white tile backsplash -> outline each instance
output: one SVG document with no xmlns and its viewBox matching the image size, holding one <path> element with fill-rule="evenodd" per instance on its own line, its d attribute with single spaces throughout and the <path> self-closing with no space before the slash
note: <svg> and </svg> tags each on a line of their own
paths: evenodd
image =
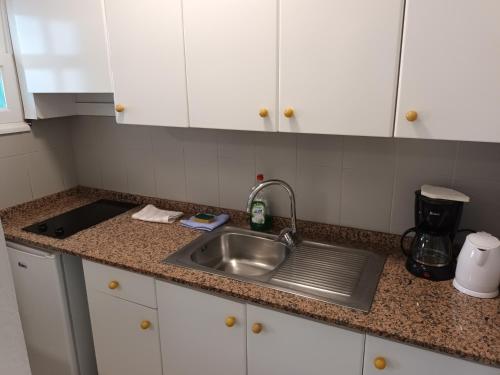
<svg viewBox="0 0 500 375">
<path fill-rule="evenodd" d="M 181 128 L 171 128 L 151 127 L 151 134 L 153 146 L 154 169 L 156 180 L 156 195 L 159 197 L 182 201 L 186 201 L 186 173 L 183 142 L 185 130 Z"/>
<path fill-rule="evenodd" d="M 394 177 L 394 169 L 383 168 L 348 168 L 343 170 L 342 181 L 341 212 L 340 221 L 340 225 L 380 231 L 388 232 L 390 228 L 391 205 L 393 193 Z"/>
<path fill-rule="evenodd" d="M 251 188 L 255 183 L 256 176 L 254 160 L 241 160 L 233 158 L 221 158 L 219 162 L 219 173 L 220 195 L 220 206 L 227 208 L 242 210 L 246 210 L 246 205 L 249 193 Z"/>
<path fill-rule="evenodd" d="M 191 159 L 186 161 L 186 195 L 187 201 L 199 203 L 207 205 L 218 206 L 220 205 L 219 194 L 219 181 L 218 162 L 210 160 L 205 161 L 201 158 L 198 160 Z"/>
<path fill-rule="evenodd" d="M 219 155 L 221 159 L 230 159 L 251 161 L 255 163 L 255 158 L 256 136 L 254 132 L 238 131 L 231 132 L 229 131 L 220 131 L 218 135 Z"/>
<path fill-rule="evenodd" d="M 0 159 L 0 181 L 0 207 L 8 207 L 14 205 L 33 199 L 29 175 L 29 155 L 18 155 Z"/>
<path fill-rule="evenodd" d="M 0 179 L 0 209 L 71 187 L 77 184 L 243 210 L 256 174 L 263 173 L 266 178 L 280 178 L 291 184 L 296 194 L 298 216 L 302 219 L 398 233 L 413 225 L 414 191 L 426 183 L 453 187 L 471 196 L 471 203 L 465 205 L 462 226 L 486 230 L 500 237 L 500 144 L 424 140 L 269 133 L 117 125 L 112 117 L 80 117 L 35 121 L 32 132 L 0 136 L 0 175 L 6 177 Z M 278 187 L 269 190 L 267 195 L 274 215 L 289 216 L 289 202 L 285 192 Z"/>
<path fill-rule="evenodd" d="M 134 194 L 138 194 L 148 196 L 156 196 L 156 182 L 154 170 L 154 159 L 152 146 L 148 147 L 150 148 L 134 147 L 128 149 L 125 155 L 128 191 Z"/>
<path fill-rule="evenodd" d="M 472 179 L 500 181 L 500 144 L 490 143 L 460 142 L 458 145 L 458 154 L 455 175 L 455 179 L 462 180 Z"/>
<path fill-rule="evenodd" d="M 73 143 L 71 139 L 72 127 L 72 120 L 68 118 L 58 118 L 58 119 L 34 121 L 31 132 L 1 135 L 0 140 L 0 208 L 4 208 L 63 190 L 75 186 L 78 180 L 77 173 L 80 169 L 84 170 L 88 160 L 79 168 L 75 168 L 76 162 L 73 150 Z"/>
<path fill-rule="evenodd" d="M 51 149 L 46 151 L 37 151 L 29 155 L 29 174 L 34 198 L 39 198 L 52 193 L 55 192 L 64 190 L 64 170 L 63 159 L 61 159 L 56 149 Z"/>
<path fill-rule="evenodd" d="M 33 133 L 0 136 L 0 172 L 10 177 L 0 179 L 0 207 L 5 207 L 73 186 L 77 182 L 84 185 L 244 210 L 250 187 L 255 183 L 255 175 L 262 172 L 266 178 L 281 178 L 291 184 L 296 192 L 298 217 L 303 219 L 398 233 L 413 225 L 413 192 L 425 183 L 452 186 L 471 196 L 472 202 L 465 206 L 462 226 L 485 229 L 500 237 L 500 144 L 420 140 L 249 132 L 117 125 L 112 117 L 80 117 L 35 122 Z M 274 215 L 289 216 L 289 203 L 285 192 L 278 187 L 267 192 Z"/>
<path fill-rule="evenodd" d="M 369 169 L 373 168 L 382 169 L 390 169 L 394 167 L 395 149 L 395 140 L 391 138 L 359 137 L 344 137 L 344 145 L 343 168 L 362 168 Z"/>
<path fill-rule="evenodd" d="M 464 215 L 461 224 L 461 228 L 469 228 L 479 230 L 484 230 L 497 236 L 500 237 L 500 181 L 490 181 L 475 179 L 468 179 L 464 180 L 457 180 L 454 184 L 456 189 L 467 193 L 471 197 L 471 202 L 465 204 L 464 211 Z"/>
<path fill-rule="evenodd" d="M 342 172 L 340 166 L 328 166 L 313 164 L 303 164 L 299 163 L 297 170 L 297 183 L 295 189 L 297 205 L 297 216 L 305 220 L 316 221 L 333 224 L 340 224 L 340 212 Z"/>
<path fill-rule="evenodd" d="M 98 188 L 103 188 L 102 169 L 102 160 L 107 159 L 107 155 L 103 153 L 102 148 L 97 144 L 86 144 L 77 142 L 74 147 L 75 165 L 78 184 Z M 110 164 L 108 160 L 105 164 Z"/>
<path fill-rule="evenodd" d="M 117 191 L 128 191 L 127 174 L 127 150 L 121 147 L 116 147 L 114 148 L 102 149 L 99 154 L 99 164 L 101 169 L 102 183 L 102 187 L 105 189 Z"/>
<path fill-rule="evenodd" d="M 304 134 L 306 135 L 299 135 L 297 141 L 297 160 L 299 165 L 307 166 L 309 165 L 331 167 L 336 168 L 340 168 L 342 164 L 343 152 L 343 137 L 337 136 L 311 135 Z"/>
</svg>

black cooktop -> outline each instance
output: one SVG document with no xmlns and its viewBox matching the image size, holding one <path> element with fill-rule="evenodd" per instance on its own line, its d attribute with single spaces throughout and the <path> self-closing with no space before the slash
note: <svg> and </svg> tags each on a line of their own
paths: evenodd
<svg viewBox="0 0 500 375">
<path fill-rule="evenodd" d="M 122 202 L 102 199 L 90 204 L 80 207 L 59 215 L 40 222 L 35 223 L 27 227 L 23 228 L 23 230 L 30 232 L 55 238 L 64 239 L 76 233 L 119 215 L 139 205 L 134 203 Z"/>
</svg>

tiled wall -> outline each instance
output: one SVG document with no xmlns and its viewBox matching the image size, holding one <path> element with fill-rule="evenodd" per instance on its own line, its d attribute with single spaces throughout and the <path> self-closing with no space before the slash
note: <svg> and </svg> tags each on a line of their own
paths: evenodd
<svg viewBox="0 0 500 375">
<path fill-rule="evenodd" d="M 78 182 L 84 185 L 238 209 L 243 209 L 257 173 L 263 173 L 266 178 L 281 178 L 292 184 L 297 196 L 298 216 L 303 219 L 389 232 L 398 233 L 413 225 L 413 191 L 425 183 L 454 187 L 470 195 L 473 201 L 464 208 L 463 226 L 488 230 L 500 237 L 500 144 L 331 136 L 255 133 L 247 132 L 116 125 L 112 117 L 76 117 L 74 121 L 72 134 Z M 289 203 L 284 192 L 273 190 L 271 194 L 273 214 L 288 216 Z"/>
<path fill-rule="evenodd" d="M 60 191 L 76 185 L 77 181 L 74 166 L 74 160 L 70 134 L 71 130 L 70 120 L 66 118 L 51 120 L 37 121 L 31 132 L 19 133 L 8 135 L 0 135 L 0 208 L 7 207 Z"/>
</svg>

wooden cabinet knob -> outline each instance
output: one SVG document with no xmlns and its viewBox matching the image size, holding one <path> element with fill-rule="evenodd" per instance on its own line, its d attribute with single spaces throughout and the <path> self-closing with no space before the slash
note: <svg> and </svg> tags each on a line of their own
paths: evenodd
<svg viewBox="0 0 500 375">
<path fill-rule="evenodd" d="M 264 118 L 268 117 L 269 113 L 268 109 L 266 108 L 261 108 L 259 112 L 259 116 L 263 118 Z"/>
<path fill-rule="evenodd" d="M 140 327 L 141 329 L 145 330 L 151 327 L 151 322 L 147 320 L 143 320 L 142 322 L 141 320 Z"/>
<path fill-rule="evenodd" d="M 113 290 L 119 287 L 119 282 L 114 280 L 112 281 L 110 281 L 108 285 L 108 288 Z"/>
<path fill-rule="evenodd" d="M 254 334 L 258 334 L 261 333 L 262 329 L 263 329 L 263 325 L 260 323 L 254 323 L 251 328 L 251 329 Z"/>
<path fill-rule="evenodd" d="M 115 105 L 115 111 L 119 113 L 123 112 L 125 110 L 125 106 L 122 104 L 119 103 Z"/>
<path fill-rule="evenodd" d="M 226 316 L 225 322 L 226 326 L 230 328 L 234 326 L 236 322 L 236 318 L 233 316 L 228 316 L 227 318 Z"/>
<path fill-rule="evenodd" d="M 376 369 L 382 370 L 386 368 L 386 361 L 384 357 L 376 357 L 373 362 Z"/>
<path fill-rule="evenodd" d="M 412 122 L 416 121 L 418 117 L 418 113 L 415 111 L 411 110 L 406 113 L 406 119 L 411 122 Z"/>
<path fill-rule="evenodd" d="M 283 113 L 286 118 L 290 118 L 294 116 L 294 109 L 292 107 L 289 107 L 285 108 L 285 109 Z"/>
</svg>

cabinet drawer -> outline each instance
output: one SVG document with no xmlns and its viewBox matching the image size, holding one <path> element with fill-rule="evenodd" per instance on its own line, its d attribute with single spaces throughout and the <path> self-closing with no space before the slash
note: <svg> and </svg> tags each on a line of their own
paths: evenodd
<svg viewBox="0 0 500 375">
<path fill-rule="evenodd" d="M 120 269 L 88 261 L 83 262 L 86 283 L 87 289 L 93 289 L 130 301 L 156 309 L 156 299 L 154 278 L 138 274 Z"/>
<path fill-rule="evenodd" d="M 499 369 L 482 365 L 441 354 L 427 350 L 378 338 L 367 336 L 365 344 L 364 375 L 380 375 L 381 373 L 389 375 L 420 375 L 424 374 L 433 375 L 451 374 L 458 375 L 499 375 Z M 375 359 L 378 359 L 379 369 L 375 365 Z"/>
</svg>

